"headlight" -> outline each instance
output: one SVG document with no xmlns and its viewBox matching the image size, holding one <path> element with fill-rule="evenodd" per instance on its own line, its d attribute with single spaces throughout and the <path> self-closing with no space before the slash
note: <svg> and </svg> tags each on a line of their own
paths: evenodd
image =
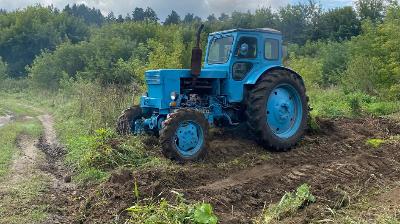
<svg viewBox="0 0 400 224">
<path fill-rule="evenodd" d="M 178 97 L 178 93 L 174 92 L 171 92 L 171 100 L 175 101 Z"/>
</svg>

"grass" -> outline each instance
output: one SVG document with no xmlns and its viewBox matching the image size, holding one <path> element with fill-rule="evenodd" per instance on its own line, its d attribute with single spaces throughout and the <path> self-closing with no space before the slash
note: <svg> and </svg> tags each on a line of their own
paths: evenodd
<svg viewBox="0 0 400 224">
<path fill-rule="evenodd" d="M 16 118 L 16 120 L 0 128 L 0 185 L 5 185 L 1 192 L 2 198 L 0 202 L 0 223 L 39 223 L 46 218 L 46 206 L 36 204 L 36 202 L 46 186 L 46 181 L 43 176 L 32 174 L 28 174 L 29 178 L 24 178 L 10 187 L 7 182 L 9 178 L 8 176 L 12 162 L 19 154 L 17 143 L 19 135 L 27 135 L 37 139 L 42 134 L 43 130 L 41 124 L 38 119 L 34 118 L 27 120 L 19 119 L 24 116 L 36 116 L 37 112 L 21 104 L 14 98 L 3 97 L 0 106 L 0 111 L 12 111 Z"/>
<path fill-rule="evenodd" d="M 296 192 L 288 192 L 280 199 L 279 203 L 270 205 L 267 209 L 265 209 L 261 216 L 256 219 L 255 222 L 257 224 L 266 224 L 270 223 L 274 221 L 278 221 L 286 217 L 290 216 L 294 214 L 301 208 L 307 205 L 307 204 L 315 202 L 315 198 L 311 193 L 309 185 L 303 184 L 297 188 Z"/>
<path fill-rule="evenodd" d="M 33 117 L 42 114 L 42 112 L 37 110 L 32 104 L 31 101 L 27 100 L 24 96 L 17 94 L 12 94 L 1 92 L 0 93 L 0 98 L 2 99 L 0 102 L 0 114 L 6 115 L 7 114 L 11 113 L 16 116 L 31 116 Z"/>
<path fill-rule="evenodd" d="M 9 188 L 0 202 L 0 223 L 14 224 L 27 223 L 40 223 L 44 221 L 47 215 L 46 211 L 47 207 L 44 203 L 40 204 L 40 197 L 42 192 L 48 187 L 47 182 L 45 177 L 38 175 L 32 175 L 29 179 L 25 179 L 19 183 Z"/>
<path fill-rule="evenodd" d="M 19 151 L 16 145 L 17 139 L 19 135 L 24 134 L 37 138 L 42 132 L 42 128 L 39 121 L 35 119 L 23 122 L 17 121 L 6 125 L 0 128 L 0 178 L 5 176 L 8 173 L 10 165 L 15 155 Z"/>
<path fill-rule="evenodd" d="M 387 141 L 383 140 L 384 139 L 368 139 L 366 142 L 367 145 L 372 147 L 374 148 L 378 148 Z"/>
<path fill-rule="evenodd" d="M 380 99 L 377 97 L 372 96 L 359 92 L 355 92 L 346 94 L 345 92 L 338 88 L 321 89 L 314 87 L 307 90 L 310 98 L 310 104 L 313 109 L 311 113 L 313 116 L 326 117 L 330 118 L 333 117 L 357 117 L 365 115 L 380 116 L 392 114 L 400 111 L 400 101 L 389 101 Z"/>
<path fill-rule="evenodd" d="M 353 224 L 368 224 L 372 223 L 377 224 L 400 224 L 400 205 L 392 205 L 384 199 L 380 198 L 384 194 L 389 192 L 399 186 L 398 182 L 396 186 L 383 186 L 378 189 L 372 189 L 364 195 L 356 200 L 351 200 L 354 202 L 345 207 L 337 210 L 333 209 L 329 209 L 330 213 L 327 217 L 321 220 L 316 223 Z M 393 198 L 397 197 L 397 195 L 392 195 Z"/>
</svg>

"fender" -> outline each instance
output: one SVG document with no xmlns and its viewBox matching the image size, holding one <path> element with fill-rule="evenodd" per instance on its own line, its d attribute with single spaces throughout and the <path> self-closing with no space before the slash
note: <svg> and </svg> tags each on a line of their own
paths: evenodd
<svg viewBox="0 0 400 224">
<path fill-rule="evenodd" d="M 302 81 L 304 84 L 304 81 L 301 75 L 298 74 L 298 73 L 291 69 L 283 66 L 271 66 L 266 68 L 263 68 L 253 72 L 244 83 L 246 85 L 254 85 L 262 75 L 272 71 L 275 70 L 285 71 L 288 72 L 296 74 Z"/>
</svg>

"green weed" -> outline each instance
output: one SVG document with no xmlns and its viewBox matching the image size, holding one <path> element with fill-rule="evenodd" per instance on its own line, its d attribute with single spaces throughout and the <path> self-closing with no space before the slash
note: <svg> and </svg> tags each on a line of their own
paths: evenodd
<svg viewBox="0 0 400 224">
<path fill-rule="evenodd" d="M 183 223 L 204 224 L 215 224 L 218 222 L 218 218 L 214 215 L 212 205 L 205 203 L 201 203 L 191 204 L 186 202 L 181 194 L 177 193 L 176 200 L 172 203 L 167 200 L 163 198 L 157 202 L 138 202 L 127 210 L 130 216 L 127 222 L 130 223 L 138 223 L 149 224 L 158 223 L 179 224 Z"/>
<path fill-rule="evenodd" d="M 266 224 L 270 223 L 275 220 L 280 220 L 284 218 L 294 214 L 299 209 L 305 206 L 309 203 L 315 202 L 315 197 L 311 194 L 309 185 L 303 184 L 297 188 L 296 193 L 288 192 L 283 196 L 278 204 L 274 204 L 268 207 L 259 218 L 255 220 L 255 224 Z"/>
<path fill-rule="evenodd" d="M 366 142 L 367 145 L 372 147 L 374 148 L 378 148 L 387 141 L 383 140 L 384 139 L 368 139 Z"/>
</svg>

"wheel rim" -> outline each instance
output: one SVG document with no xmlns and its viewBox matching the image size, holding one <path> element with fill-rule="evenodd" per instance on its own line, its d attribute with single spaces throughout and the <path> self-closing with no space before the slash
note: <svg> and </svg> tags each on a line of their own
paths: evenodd
<svg viewBox="0 0 400 224">
<path fill-rule="evenodd" d="M 302 103 L 298 92 L 292 85 L 288 84 L 283 84 L 277 86 L 269 95 L 266 107 L 266 114 L 267 112 L 266 120 L 268 125 L 274 134 L 280 138 L 289 138 L 295 135 L 299 129 L 302 120 L 303 110 Z"/>
<path fill-rule="evenodd" d="M 186 157 L 190 157 L 196 154 L 201 148 L 203 144 L 204 140 L 203 131 L 200 125 L 199 126 L 196 122 L 190 121 L 186 121 L 181 123 L 180 124 L 176 131 L 174 140 L 176 147 L 182 156 Z"/>
</svg>

